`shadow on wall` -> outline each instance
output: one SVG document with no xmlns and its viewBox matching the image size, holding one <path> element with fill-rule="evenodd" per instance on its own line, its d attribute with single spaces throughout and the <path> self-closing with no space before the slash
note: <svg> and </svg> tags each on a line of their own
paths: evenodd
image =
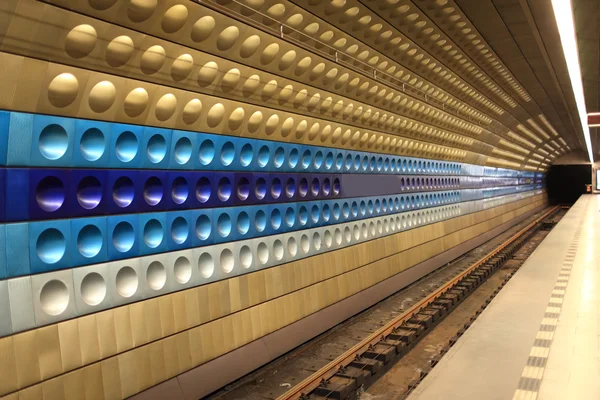
<svg viewBox="0 0 600 400">
<path fill-rule="evenodd" d="M 550 204 L 574 204 L 580 195 L 586 193 L 586 185 L 592 183 L 592 174 L 590 164 L 585 165 L 552 165 L 548 171 L 546 178 L 546 183 L 548 194 Z"/>
</svg>

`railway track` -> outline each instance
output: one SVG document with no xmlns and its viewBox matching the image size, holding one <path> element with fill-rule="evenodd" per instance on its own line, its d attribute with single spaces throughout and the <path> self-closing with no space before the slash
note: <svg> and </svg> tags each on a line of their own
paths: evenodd
<svg viewBox="0 0 600 400">
<path fill-rule="evenodd" d="M 550 208 L 465 255 L 463 259 L 437 271 L 401 292 L 404 296 L 400 304 L 378 310 L 369 310 L 366 323 L 343 323 L 336 334 L 324 339 L 325 343 L 309 343 L 291 354 L 293 368 L 283 360 L 262 374 L 252 377 L 210 397 L 225 400 L 241 398 L 252 400 L 269 398 L 279 400 L 298 399 L 346 399 L 357 398 L 361 390 L 368 387 L 413 349 L 437 326 L 471 294 L 510 259 L 541 229 L 549 230 L 554 224 L 559 207 Z M 405 396 L 423 378 L 475 318 L 474 315 L 450 340 L 444 339 L 446 344 L 439 353 L 429 359 L 426 367 L 419 367 L 420 374 L 408 384 L 402 384 Z M 510 274 L 503 276 L 491 293 L 492 298 L 517 270 L 512 268 Z M 527 258 L 528 252 L 521 251 L 520 262 L 512 265 L 520 265 Z M 261 384 L 268 380 L 280 382 L 277 387 Z M 389 314 L 397 314 L 390 319 Z M 320 347 L 316 353 L 314 347 Z"/>
</svg>

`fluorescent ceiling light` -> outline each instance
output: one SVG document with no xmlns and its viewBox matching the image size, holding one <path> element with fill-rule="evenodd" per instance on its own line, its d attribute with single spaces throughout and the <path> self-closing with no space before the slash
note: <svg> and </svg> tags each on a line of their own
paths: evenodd
<svg viewBox="0 0 600 400">
<path fill-rule="evenodd" d="M 562 46 L 566 61 L 571 82 L 582 127 L 589 158 L 591 163 L 594 163 L 590 137 L 590 133 L 587 121 L 587 113 L 584 96 L 578 52 L 577 42 L 575 33 L 574 22 L 571 0 L 552 0 L 552 4 L 560 36 Z"/>
</svg>

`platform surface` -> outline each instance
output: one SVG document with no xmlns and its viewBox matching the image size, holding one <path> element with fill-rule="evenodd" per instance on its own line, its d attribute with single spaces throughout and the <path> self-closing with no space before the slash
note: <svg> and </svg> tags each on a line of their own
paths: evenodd
<svg viewBox="0 0 600 400">
<path fill-rule="evenodd" d="M 497 400 L 600 399 L 599 315 L 600 283 L 600 196 L 583 195 L 555 227 L 492 302 L 410 396 L 410 400 L 454 399 L 459 400 Z"/>
</svg>

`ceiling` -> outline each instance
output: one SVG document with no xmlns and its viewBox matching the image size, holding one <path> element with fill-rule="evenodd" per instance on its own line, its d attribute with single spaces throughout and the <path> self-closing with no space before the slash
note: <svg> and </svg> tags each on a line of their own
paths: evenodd
<svg viewBox="0 0 600 400">
<path fill-rule="evenodd" d="M 558 158 L 572 151 L 586 149 L 550 0 L 351 0 L 218 0 L 204 3 L 240 21 L 266 31 L 280 31 L 284 39 L 309 51 L 326 55 L 344 66 L 352 66 L 392 89 L 400 88 L 419 102 L 408 116 L 415 122 L 423 123 L 416 138 L 430 143 L 448 145 L 480 156 L 470 157 L 484 164 L 543 171 Z M 598 0 L 574 0 L 588 110 L 598 110 Z M 599 149 L 598 136 L 594 131 L 595 149 Z M 443 142 L 444 131 L 450 134 L 450 141 Z M 346 95 L 352 102 L 353 92 L 346 88 Z M 407 129 L 401 133 L 410 136 L 414 134 Z"/>
</svg>

